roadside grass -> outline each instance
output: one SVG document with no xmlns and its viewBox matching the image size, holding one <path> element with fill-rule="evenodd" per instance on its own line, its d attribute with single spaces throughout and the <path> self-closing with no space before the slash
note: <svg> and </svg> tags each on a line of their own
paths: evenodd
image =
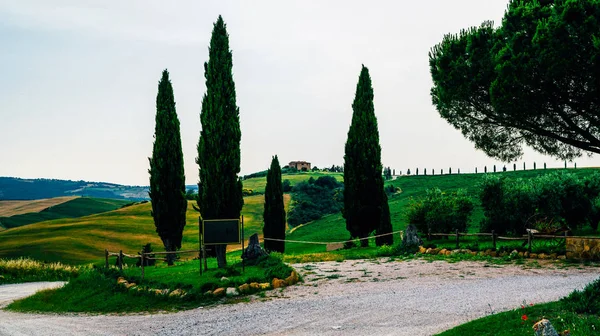
<svg viewBox="0 0 600 336">
<path fill-rule="evenodd" d="M 221 298 L 205 292 L 221 287 L 236 287 L 244 283 L 257 282 L 261 283 L 270 282 L 275 277 L 282 279 L 290 276 L 292 268 L 283 263 L 278 255 L 262 258 L 258 265 L 246 266 L 243 273 L 239 263 L 232 265 L 226 269 L 217 269 L 215 258 L 209 259 L 209 270 L 199 275 L 199 260 L 190 261 L 170 267 L 166 266 L 146 267 L 144 280 L 141 280 L 139 268 L 126 268 L 121 273 L 115 268 L 93 268 L 82 271 L 80 275 L 61 288 L 42 291 L 30 297 L 13 302 L 6 309 L 21 312 L 72 312 L 115 313 L 157 311 L 174 311 L 217 303 Z M 116 281 L 120 276 L 137 285 L 129 289 Z M 177 290 L 183 291 L 185 295 L 168 295 Z M 240 300 L 240 296 L 224 300 Z"/>
<path fill-rule="evenodd" d="M 42 281 L 66 281 L 77 276 L 80 272 L 82 267 L 78 266 L 72 266 L 59 263 L 52 263 L 46 264 L 31 259 L 19 258 L 20 259 L 10 260 L 0 259 L 0 285 L 3 284 Z"/>
<path fill-rule="evenodd" d="M 600 327 L 600 279 L 588 285 L 583 291 L 575 291 L 568 296 L 558 301 L 532 306 L 528 303 L 509 311 L 481 318 L 459 326 L 439 334 L 437 336 L 452 336 L 475 335 L 504 336 L 533 335 L 532 325 L 543 318 L 548 319 L 559 333 L 569 329 L 570 335 L 597 335 Z"/>
<path fill-rule="evenodd" d="M 110 211 L 118 209 L 133 202 L 124 200 L 78 197 L 61 203 L 50 205 L 46 208 L 39 211 L 19 214 L 8 217 L 0 217 L 0 223 L 7 229 L 14 228 L 34 223 L 50 220 L 65 218 L 76 218 Z M 47 200 L 47 205 L 52 200 Z"/>
</svg>

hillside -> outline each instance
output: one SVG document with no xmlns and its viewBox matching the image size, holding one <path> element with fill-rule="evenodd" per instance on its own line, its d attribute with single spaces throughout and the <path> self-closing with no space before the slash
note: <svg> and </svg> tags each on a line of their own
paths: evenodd
<svg viewBox="0 0 600 336">
<path fill-rule="evenodd" d="M 483 212 L 478 198 L 479 184 L 485 174 L 452 174 L 454 175 L 402 176 L 392 181 L 384 182 L 401 188 L 402 192 L 389 197 L 390 212 L 394 231 L 403 230 L 407 225 L 405 210 L 411 197 L 416 197 L 424 195 L 427 189 L 437 187 L 444 191 L 449 191 L 461 188 L 466 190 L 473 199 L 475 206 L 469 229 L 472 233 L 479 229 L 479 224 L 483 217 Z M 286 238 L 291 240 L 325 242 L 345 241 L 349 238 L 349 234 L 345 227 L 345 221 L 340 214 L 334 214 L 295 228 Z M 325 245 L 313 245 L 298 243 L 286 243 L 286 253 L 325 252 Z M 549 173 L 564 170 L 562 169 L 549 169 L 545 170 L 534 170 L 494 173 L 513 178 L 530 178 Z M 580 169 L 568 169 L 569 172 L 584 176 L 600 172 L 599 168 L 584 168 Z M 395 241 L 398 241 L 399 237 L 395 237 Z"/>
<path fill-rule="evenodd" d="M 0 200 L 30 200 L 43 199 L 68 196 L 69 197 L 78 196 L 102 198 L 124 199 L 132 201 L 144 200 L 148 199 L 148 188 L 141 186 L 127 186 L 111 183 L 78 181 L 47 179 L 23 179 L 11 177 L 0 177 Z"/>
<path fill-rule="evenodd" d="M 106 199 L 81 197 L 79 198 L 60 198 L 53 203 L 51 198 L 43 201 L 45 202 L 35 201 L 30 201 L 28 206 L 28 201 L 16 201 L 22 205 L 14 210 L 21 210 L 12 212 L 21 212 L 27 209 L 37 209 L 42 204 L 51 204 L 42 210 L 19 214 L 8 217 L 0 217 L 0 226 L 8 229 L 39 222 L 63 218 L 73 218 L 86 216 L 114 210 L 120 208 L 130 202 L 125 200 Z M 0 208 L 3 202 L 8 202 L 12 205 L 12 201 L 1 201 Z M 7 208 L 5 213 L 10 213 Z"/>
<path fill-rule="evenodd" d="M 163 250 L 161 242 L 157 234 L 150 214 L 151 208 L 150 203 L 134 205 L 113 211 L 79 218 L 52 220 L 28 225 L 0 232 L 0 258 L 12 258 L 26 256 L 45 261 L 59 261 L 69 263 L 82 263 L 103 260 L 105 247 L 113 251 L 123 250 L 128 253 L 138 252 L 145 243 L 152 243 L 155 250 Z M 242 213 L 244 217 L 246 242 L 250 234 L 257 233 L 262 234 L 262 216 L 264 197 L 260 195 L 245 197 L 245 203 Z M 182 246 L 184 250 L 198 248 L 198 213 L 193 209 L 191 200 L 188 204 L 187 219 Z M 230 245 L 229 250 L 239 248 L 239 246 Z M 289 203 L 289 195 L 285 199 L 287 207 Z"/>
<path fill-rule="evenodd" d="M 7 217 L 29 213 L 35 212 L 39 212 L 49 207 L 64 203 L 73 199 L 77 198 L 75 195 L 71 197 L 58 197 L 46 199 L 33 200 L 21 201 L 17 200 L 5 201 L 0 201 L 0 217 Z"/>
<path fill-rule="evenodd" d="M 282 175 L 282 181 L 289 180 L 292 186 L 300 182 L 308 180 L 312 177 L 316 179 L 321 176 L 333 176 L 339 181 L 343 181 L 343 173 L 312 172 L 297 172 L 299 173 L 285 174 Z M 251 189 L 255 193 L 260 194 L 264 193 L 266 184 L 266 177 L 256 177 L 244 180 L 243 181 L 243 187 L 246 189 Z"/>
</svg>

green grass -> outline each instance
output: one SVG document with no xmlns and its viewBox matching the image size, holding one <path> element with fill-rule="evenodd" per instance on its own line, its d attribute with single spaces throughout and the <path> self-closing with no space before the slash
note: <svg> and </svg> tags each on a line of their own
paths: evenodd
<svg viewBox="0 0 600 336">
<path fill-rule="evenodd" d="M 18 258 L 20 259 L 8 260 L 0 259 L 0 284 L 20 283 L 24 282 L 45 281 L 66 281 L 78 275 L 81 269 L 80 267 L 66 265 L 59 263 L 53 263 L 47 264 L 29 259 Z"/>
<path fill-rule="evenodd" d="M 567 297 L 555 302 L 531 306 L 525 302 L 522 306 L 509 311 L 481 318 L 459 326 L 439 334 L 439 336 L 487 335 L 492 336 L 506 336 L 533 335 L 532 325 L 543 318 L 548 319 L 559 333 L 569 329 L 571 335 L 597 335 L 600 327 L 600 278 L 581 291 L 575 291 Z"/>
<path fill-rule="evenodd" d="M 30 297 L 13 302 L 6 309 L 21 312 L 75 312 L 114 313 L 167 310 L 172 311 L 212 304 L 221 299 L 204 293 L 208 290 L 213 290 L 220 287 L 231 287 L 252 282 L 270 282 L 275 277 L 284 278 L 290 275 L 292 269 L 281 262 L 280 257 L 268 256 L 255 266 L 246 266 L 243 273 L 239 262 L 224 270 L 217 269 L 215 259 L 210 259 L 209 270 L 200 275 L 198 260 L 179 263 L 175 266 L 146 267 L 146 275 L 143 281 L 140 277 L 140 268 L 125 268 L 123 274 L 114 268 L 107 270 L 103 268 L 87 269 L 62 288 L 42 291 Z M 187 294 L 182 297 L 172 297 L 168 295 L 155 293 L 155 290 L 182 290 Z M 117 284 L 117 279 L 121 276 L 137 286 L 128 290 L 122 285 Z M 225 276 L 229 280 L 220 280 Z"/>
<path fill-rule="evenodd" d="M 51 206 L 40 211 L 21 214 L 8 217 L 0 217 L 0 222 L 4 228 L 14 228 L 34 223 L 50 220 L 65 218 L 74 218 L 86 216 L 114 210 L 118 209 L 131 202 L 123 200 L 107 199 L 82 197 L 73 199 L 63 203 Z"/>
</svg>

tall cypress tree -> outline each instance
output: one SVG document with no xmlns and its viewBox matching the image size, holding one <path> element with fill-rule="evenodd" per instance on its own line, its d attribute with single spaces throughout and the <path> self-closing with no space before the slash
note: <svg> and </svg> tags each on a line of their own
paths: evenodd
<svg viewBox="0 0 600 336">
<path fill-rule="evenodd" d="M 281 175 L 281 168 L 277 156 L 273 156 L 270 168 L 267 173 L 267 181 L 265 191 L 265 198 L 263 218 L 264 222 L 263 232 L 264 238 L 285 239 L 286 219 L 286 215 L 284 207 L 283 194 Z M 283 253 L 285 248 L 285 242 L 265 240 L 264 246 L 266 250 Z"/>
<path fill-rule="evenodd" d="M 236 219 L 240 217 L 243 204 L 242 183 L 238 176 L 240 169 L 240 149 L 241 133 L 239 119 L 239 109 L 236 104 L 236 94 L 232 71 L 232 54 L 229 48 L 229 38 L 223 18 L 219 16 L 217 21 L 214 25 L 209 50 L 209 61 L 204 64 L 206 84 L 207 89 L 202 101 L 202 110 L 200 116 L 202 128 L 198 145 L 198 153 L 197 162 L 199 166 L 199 195 L 198 204 L 202 218 L 206 220 L 215 219 Z M 226 244 L 215 245 L 216 254 L 219 268 L 226 267 Z"/>
<path fill-rule="evenodd" d="M 350 234 L 351 238 L 366 238 L 376 229 L 378 234 L 391 233 L 391 224 L 387 199 L 383 187 L 383 182 L 381 158 L 381 152 L 377 122 L 374 111 L 372 82 L 368 70 L 363 64 L 357 86 L 355 98 L 352 105 L 353 111 L 352 121 L 348 134 L 348 138 L 345 146 L 344 167 L 344 204 L 343 215 L 346 221 L 346 227 Z M 376 240 L 377 245 L 393 243 L 393 237 L 390 235 Z M 361 246 L 368 246 L 368 239 L 361 239 Z"/>
<path fill-rule="evenodd" d="M 149 172 L 150 176 L 150 196 L 152 208 L 152 215 L 156 229 L 167 251 L 175 251 L 181 248 L 183 230 L 186 222 L 187 201 L 185 197 L 185 186 L 184 165 L 180 132 L 180 124 L 176 112 L 173 90 L 168 71 L 165 68 L 158 86 L 158 92 L 156 100 L 156 123 L 152 156 L 149 160 L 150 166 Z M 171 266 L 174 259 L 174 255 L 169 255 L 167 259 Z"/>
</svg>

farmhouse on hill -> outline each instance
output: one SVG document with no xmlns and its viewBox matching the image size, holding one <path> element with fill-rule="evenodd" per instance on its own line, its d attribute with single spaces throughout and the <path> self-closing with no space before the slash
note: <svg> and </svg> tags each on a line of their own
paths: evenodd
<svg viewBox="0 0 600 336">
<path fill-rule="evenodd" d="M 303 170 L 303 169 L 307 170 L 311 170 L 311 164 L 310 162 L 302 161 L 292 161 L 287 165 L 290 167 L 296 168 L 298 170 Z"/>
</svg>

